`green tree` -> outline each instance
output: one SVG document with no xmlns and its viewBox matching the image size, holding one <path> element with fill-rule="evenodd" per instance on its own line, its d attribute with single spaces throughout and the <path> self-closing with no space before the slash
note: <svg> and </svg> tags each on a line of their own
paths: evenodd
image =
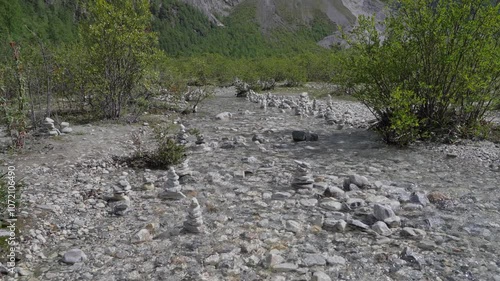
<svg viewBox="0 0 500 281">
<path fill-rule="evenodd" d="M 385 31 L 379 31 L 373 18 L 360 18 L 358 27 L 345 36 L 351 47 L 342 64 L 345 66 L 339 77 L 340 82 L 352 90 L 357 97 L 370 108 L 379 121 L 378 128 L 387 142 L 405 145 L 419 138 L 439 137 L 442 141 L 459 134 L 466 135 L 474 134 L 483 124 L 484 115 L 499 98 L 500 76 L 500 17 L 498 0 L 495 5 L 489 0 L 402 0 L 395 2 L 385 23 Z"/>
<path fill-rule="evenodd" d="M 154 33 L 150 31 L 150 21 L 149 0 L 114 0 L 110 1 L 102 0 L 93 0 L 89 6 L 90 17 L 83 25 L 81 32 L 82 40 L 89 53 L 89 63 L 87 67 L 92 85 L 93 97 L 93 102 L 105 118 L 117 118 L 122 115 L 122 111 L 133 96 L 133 92 L 138 87 L 148 68 L 152 64 L 157 43 L 157 39 Z"/>
</svg>

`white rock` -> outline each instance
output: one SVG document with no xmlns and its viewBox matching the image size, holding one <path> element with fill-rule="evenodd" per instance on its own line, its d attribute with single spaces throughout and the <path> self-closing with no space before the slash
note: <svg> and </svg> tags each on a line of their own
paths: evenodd
<svg viewBox="0 0 500 281">
<path fill-rule="evenodd" d="M 72 249 L 63 254 L 63 262 L 68 264 L 72 264 L 85 261 L 87 258 L 86 254 L 81 250 L 79 249 Z"/>
<path fill-rule="evenodd" d="M 224 112 L 217 114 L 215 118 L 218 120 L 226 120 L 232 118 L 232 113 L 228 112 Z"/>
</svg>

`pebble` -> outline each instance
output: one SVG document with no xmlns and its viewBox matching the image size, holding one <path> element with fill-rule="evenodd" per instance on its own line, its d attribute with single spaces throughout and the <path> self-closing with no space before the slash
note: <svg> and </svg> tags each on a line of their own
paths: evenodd
<svg viewBox="0 0 500 281">
<path fill-rule="evenodd" d="M 392 232 L 386 224 L 382 221 L 378 221 L 374 224 L 373 224 L 371 228 L 378 234 L 382 236 L 388 236 L 392 234 Z"/>
<path fill-rule="evenodd" d="M 326 260 L 322 255 L 316 254 L 307 254 L 303 259 L 303 264 L 308 267 L 315 266 L 322 266 L 326 265 Z"/>
<path fill-rule="evenodd" d="M 333 211 L 338 211 L 342 210 L 343 206 L 344 205 L 340 202 L 331 200 L 322 200 L 319 206 L 325 209 Z"/>
<path fill-rule="evenodd" d="M 298 265 L 293 263 L 280 263 L 282 264 L 278 264 L 272 267 L 273 270 L 277 272 L 292 272 L 298 270 Z"/>
<path fill-rule="evenodd" d="M 334 256 L 328 256 L 326 260 L 328 265 L 346 265 L 346 259 L 342 257 L 337 255 L 332 255 Z"/>
<path fill-rule="evenodd" d="M 426 236 L 426 232 L 423 230 L 415 228 L 408 227 L 404 227 L 401 231 L 401 235 L 406 237 L 410 237 L 416 239 L 422 239 Z"/>
<path fill-rule="evenodd" d="M 317 271 L 315 272 L 314 272 L 312 277 L 311 280 L 312 281 L 331 281 L 332 279 L 325 273 L 321 271 Z"/>
<path fill-rule="evenodd" d="M 379 204 L 375 204 L 373 209 L 373 213 L 375 218 L 380 221 L 383 221 L 390 218 L 395 217 L 395 214 L 391 207 L 386 205 Z"/>
<path fill-rule="evenodd" d="M 64 253 L 62 262 L 69 264 L 73 264 L 81 262 L 83 262 L 88 259 L 87 258 L 86 254 L 81 250 L 79 249 L 72 249 Z"/>
</svg>

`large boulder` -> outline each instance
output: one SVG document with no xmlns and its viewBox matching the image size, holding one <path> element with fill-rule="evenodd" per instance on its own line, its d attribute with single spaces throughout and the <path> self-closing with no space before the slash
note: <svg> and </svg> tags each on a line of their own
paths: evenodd
<svg viewBox="0 0 500 281">
<path fill-rule="evenodd" d="M 302 131 L 293 131 L 292 133 L 292 137 L 294 141 L 298 142 L 303 141 L 318 141 L 318 135 L 313 133 Z"/>
</svg>

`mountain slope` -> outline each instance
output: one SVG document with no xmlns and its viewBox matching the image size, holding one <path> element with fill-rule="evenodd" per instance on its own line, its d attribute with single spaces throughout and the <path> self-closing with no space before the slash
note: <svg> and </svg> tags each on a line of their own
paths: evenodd
<svg viewBox="0 0 500 281">
<path fill-rule="evenodd" d="M 255 17 L 258 23 L 259 27 L 265 34 L 275 29 L 287 29 L 293 31 L 302 26 L 310 26 L 317 16 L 327 17 L 332 24 L 341 26 L 345 29 L 351 28 L 356 22 L 358 15 L 376 15 L 379 19 L 383 18 L 383 10 L 384 4 L 378 0 L 223 0 L 212 0 L 208 1 L 204 0 L 182 0 L 186 3 L 195 7 L 204 13 L 213 22 L 220 26 L 222 25 L 220 18 L 229 16 L 237 10 L 237 6 L 242 4 L 253 5 L 256 7 Z"/>
</svg>

